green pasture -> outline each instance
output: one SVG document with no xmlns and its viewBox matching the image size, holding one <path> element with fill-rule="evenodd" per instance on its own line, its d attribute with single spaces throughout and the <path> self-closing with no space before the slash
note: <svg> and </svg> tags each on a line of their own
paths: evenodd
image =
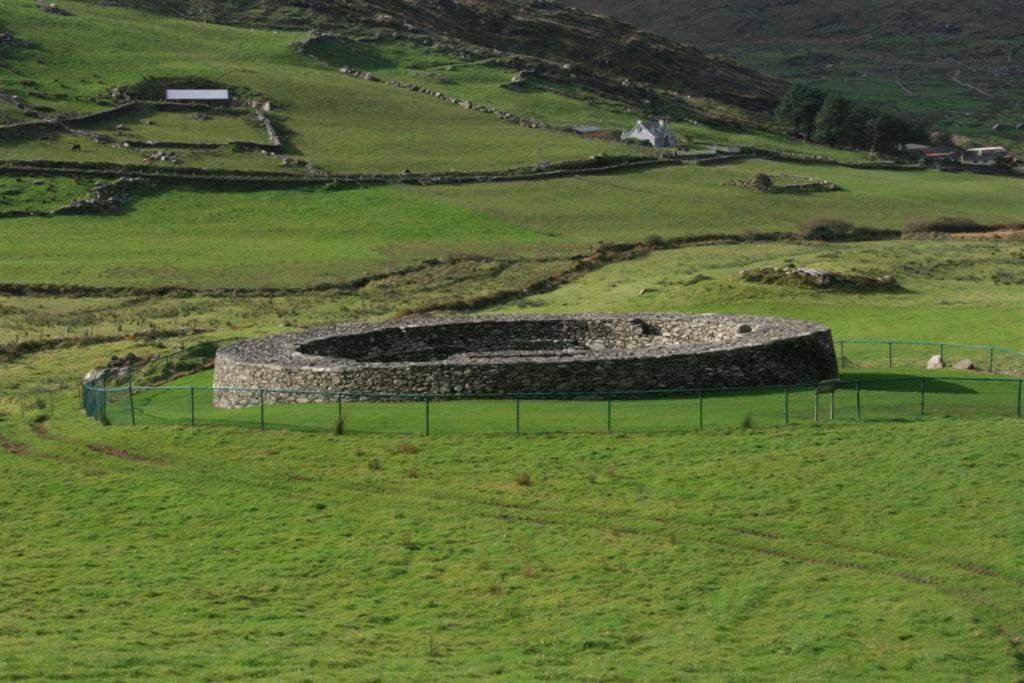
<svg viewBox="0 0 1024 683">
<path fill-rule="evenodd" d="M 619 311 L 694 311 L 752 313 L 814 320 L 832 327 L 836 338 L 948 341 L 994 345 L 1024 351 L 1024 310 L 1021 306 L 1020 262 L 1024 255 L 1024 243 L 1017 241 L 901 241 L 845 244 L 799 244 L 709 245 L 657 252 L 647 258 L 611 265 L 547 294 L 525 298 L 505 308 L 545 312 L 604 310 Z M 743 282 L 736 275 L 743 268 L 780 267 L 788 265 L 896 278 L 902 292 L 835 292 L 797 286 Z M 869 353 L 876 365 L 888 352 L 882 347 L 851 348 L 851 353 Z M 919 368 L 937 349 L 912 349 Z"/>
<path fill-rule="evenodd" d="M 4 521 L 3 670 L 5 678 L 319 679 L 566 678 L 798 680 L 819 679 L 1009 680 L 1018 669 L 1009 637 L 1021 622 L 1020 421 L 1006 418 L 822 425 L 670 435 L 461 436 L 397 437 L 174 427 L 107 428 L 74 415 L 72 402 L 62 397 L 48 420 L 35 425 L 7 411 L 1 423 Z"/>
<path fill-rule="evenodd" d="M 472 60 L 460 58 L 435 49 L 395 40 L 362 40 L 341 37 L 314 43 L 309 50 L 310 56 L 336 68 L 347 67 L 370 72 L 382 79 L 411 83 L 450 95 L 562 127 L 584 124 L 596 125 L 619 131 L 630 129 L 642 113 L 627 110 L 621 103 L 613 102 L 583 88 L 534 78 L 525 85 L 512 89 L 506 87 L 516 75 L 515 71 L 497 65 L 491 60 Z M 700 146 L 710 144 L 746 146 L 791 153 L 817 155 L 844 161 L 867 161 L 868 155 L 863 152 L 836 149 L 795 141 L 784 136 L 762 131 L 738 130 L 722 130 L 680 121 L 670 121 L 670 126 L 685 144 Z"/>
<path fill-rule="evenodd" d="M 930 416 L 959 417 L 1017 417 L 1020 380 L 970 377 L 968 373 L 932 373 L 923 379 L 905 374 L 865 370 L 845 372 L 843 384 L 833 393 L 821 395 L 815 387 L 653 393 L 647 397 L 621 394 L 553 398 L 543 397 L 443 399 L 389 402 L 274 390 L 235 390 L 251 407 L 221 410 L 213 406 L 212 370 L 193 374 L 156 387 L 124 388 L 97 390 L 98 400 L 105 401 L 107 418 L 113 426 L 166 425 L 225 426 L 319 432 L 419 434 L 433 435 L 487 433 L 539 434 L 550 433 L 656 433 L 716 429 L 761 428 L 841 420 L 893 421 Z"/>
<path fill-rule="evenodd" d="M 144 157 L 154 150 L 148 149 L 127 149 L 117 142 L 95 142 L 88 138 L 62 133 L 37 137 L 0 140 L 0 160 L 21 161 L 58 161 L 115 163 L 135 166 L 146 163 Z M 280 159 L 254 152 L 234 152 L 226 148 L 210 150 L 174 149 L 179 165 L 158 161 L 150 162 L 153 169 L 191 167 L 225 170 L 266 171 L 282 171 Z"/>
<path fill-rule="evenodd" d="M 130 140 L 221 144 L 237 141 L 267 143 L 268 139 L 264 127 L 247 121 L 245 116 L 237 113 L 170 111 L 161 111 L 143 106 L 118 116 L 84 125 L 83 128 Z"/>
<path fill-rule="evenodd" d="M 0 212 L 9 211 L 49 211 L 57 208 L 84 194 L 88 190 L 88 186 L 71 178 L 59 177 L 34 177 L 0 176 Z"/>
<path fill-rule="evenodd" d="M 287 152 L 332 172 L 379 172 L 496 169 L 583 157 L 619 148 L 614 145 L 565 134 L 525 129 L 421 95 L 347 77 L 288 46 L 304 34 L 235 28 L 69 1 L 70 18 L 40 13 L 29 0 L 17 0 L 6 19 L 11 31 L 33 41 L 37 47 L 11 49 L 10 69 L 0 75 L 0 88 L 18 95 L 27 103 L 62 111 L 85 112 L 101 109 L 111 87 L 132 84 L 148 76 L 213 79 L 242 92 L 270 98 L 275 105 L 271 116 L 290 142 Z M 332 43 L 320 57 L 330 63 L 377 69 L 381 76 L 399 78 L 555 124 L 594 123 L 623 129 L 640 116 L 584 91 L 548 84 L 515 92 L 502 87 L 514 74 L 485 62 L 464 61 L 405 43 L 344 40 Z M 864 154 L 803 144 L 773 134 L 750 131 L 724 131 L 682 122 L 673 124 L 677 133 L 693 144 L 733 144 L 862 161 Z M 41 140 L 0 142 L 0 159 L 69 159 L 134 163 L 137 153 L 54 136 Z M 185 141 L 222 141 L 223 135 L 236 132 L 231 123 L 175 121 L 162 114 L 154 127 L 129 124 L 131 134 L 149 139 L 165 132 Z M 217 168 L 261 168 L 260 160 L 247 154 L 220 160 L 217 155 L 199 156 L 184 163 Z M 74 143 L 82 145 L 82 152 L 69 152 Z M 442 84 L 436 80 L 443 75 L 454 83 Z"/>
<path fill-rule="evenodd" d="M 932 171 L 879 171 L 754 160 L 724 165 L 667 167 L 641 172 L 559 179 L 537 184 L 484 185 L 428 188 L 425 192 L 525 227 L 562 234 L 581 232 L 596 240 L 622 241 L 625 227 L 636 239 L 651 233 L 669 237 L 706 233 L 732 234 L 756 231 L 792 230 L 811 218 L 839 218 L 861 226 L 898 228 L 907 222 L 949 215 L 968 215 L 983 223 L 1020 222 L 1022 214 L 1022 185 L 1019 179 L 949 174 Z M 751 178 L 757 172 L 808 176 L 837 183 L 844 191 L 798 195 L 757 193 L 743 188 L 722 186 L 727 181 Z"/>
<path fill-rule="evenodd" d="M 74 16 L 62 17 L 40 12 L 30 0 L 16 0 L 5 19 L 9 29 L 38 47 L 14 49 L 10 69 L 0 75 L 0 88 L 32 98 L 20 82 L 28 78 L 38 83 L 34 90 L 45 94 L 47 106 L 68 110 L 97 110 L 109 87 L 135 83 L 148 76 L 214 79 L 231 87 L 270 98 L 275 104 L 274 121 L 289 132 L 290 154 L 307 159 L 326 170 L 340 172 L 471 169 L 495 169 L 583 157 L 606 150 L 608 145 L 567 135 L 528 130 L 506 124 L 495 117 L 472 112 L 419 95 L 345 77 L 297 52 L 288 45 L 307 36 L 300 33 L 244 29 L 182 20 L 69 0 L 66 5 Z"/>
<path fill-rule="evenodd" d="M 9 221 L 0 224 L 0 237 L 10 250 L 5 279 L 17 282 L 50 282 L 101 285 L 181 284 L 194 287 L 296 285 L 335 281 L 447 254 L 473 254 L 527 257 L 588 251 L 598 242 L 640 242 L 652 235 L 666 237 L 796 230 L 808 219 L 838 217 L 859 225 L 896 228 L 909 221 L 963 214 L 985 224 L 1020 221 L 1019 180 L 923 172 L 869 171 L 750 160 L 716 167 L 676 166 L 645 171 L 552 180 L 428 188 L 394 187 L 348 191 L 270 190 L 260 192 L 169 190 L 143 196 L 124 214 L 109 216 L 77 216 Z M 845 191 L 807 195 L 758 193 L 724 184 L 759 172 L 807 175 L 839 183 Z"/>
</svg>

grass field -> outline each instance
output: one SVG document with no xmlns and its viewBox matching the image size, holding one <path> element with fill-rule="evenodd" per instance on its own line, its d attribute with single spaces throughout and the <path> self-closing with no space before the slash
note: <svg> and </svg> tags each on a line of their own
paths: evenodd
<svg viewBox="0 0 1024 683">
<path fill-rule="evenodd" d="M 262 409 L 257 391 L 241 391 L 256 406 L 227 410 L 213 407 L 212 371 L 198 372 L 157 387 L 133 389 L 131 398 L 126 387 L 99 392 L 108 421 L 115 426 L 146 425 L 224 426 L 332 433 L 340 429 L 347 434 L 382 433 L 418 435 L 589 433 L 667 433 L 705 430 L 778 427 L 839 420 L 897 421 L 927 417 L 1017 417 L 1020 381 L 1004 377 L 977 377 L 968 372 L 948 372 L 914 376 L 899 371 L 849 370 L 833 396 L 819 396 L 813 386 L 788 389 L 663 392 L 643 399 L 628 395 L 546 399 L 542 398 L 437 400 L 396 403 L 358 401 L 353 398 L 297 394 L 317 403 L 309 404 L 274 403 L 289 392 L 265 391 Z M 1024 357 L 1015 359 L 1017 368 L 1024 366 Z"/>
<path fill-rule="evenodd" d="M 644 259 L 612 265 L 553 292 L 520 300 L 506 308 L 545 312 L 585 311 L 589 310 L 746 312 L 814 320 L 830 326 L 837 338 L 894 339 L 990 344 L 1020 350 L 1024 344 L 1024 310 L 1021 306 L 1020 264 L 1024 254 L 1024 242 L 901 241 L 895 242 L 809 245 L 801 244 L 713 245 L 658 252 Z M 735 276 L 741 268 L 789 265 L 852 273 L 893 276 L 904 289 L 898 292 L 840 293 L 796 286 L 745 282 Z"/>
<path fill-rule="evenodd" d="M 85 125 L 85 129 L 105 133 L 129 140 L 155 140 L 167 142 L 208 143 L 220 144 L 237 141 L 268 143 L 264 128 L 247 122 L 242 115 L 211 112 L 182 112 L 159 111 L 146 107 L 140 107 L 117 117 Z"/>
<path fill-rule="evenodd" d="M 70 110 L 98 110 L 93 98 L 104 97 L 108 88 L 137 82 L 146 77 L 204 77 L 271 98 L 275 105 L 274 119 L 289 130 L 294 156 L 306 158 L 326 170 L 341 172 L 385 171 L 397 172 L 409 167 L 418 171 L 510 167 L 586 156 L 606 150 L 608 145 L 571 136 L 517 128 L 497 119 L 414 94 L 341 76 L 290 48 L 288 44 L 305 36 L 297 33 L 260 31 L 193 22 L 70 1 L 65 4 L 74 16 L 62 17 L 41 13 L 29 0 L 16 0 L 5 20 L 11 31 L 38 44 L 35 48 L 16 48 L 11 69 L 0 78 L 0 87 L 33 100 L 20 81 L 29 78 L 46 86 L 47 106 Z"/>
<path fill-rule="evenodd" d="M 594 247 L 606 243 L 661 245 L 663 238 L 797 231 L 809 219 L 832 218 L 886 229 L 944 216 L 967 216 L 986 224 L 1019 223 L 1024 212 L 1019 179 L 747 161 L 541 181 L 452 186 L 242 191 L 165 185 L 144 188 L 121 214 L 0 220 L 1 284 L 58 284 L 66 291 L 4 296 L 0 303 L 0 680 L 438 680 L 1005 681 L 1020 678 L 1024 627 L 1024 474 L 1019 455 L 1024 423 L 1015 417 L 1017 381 L 986 382 L 979 374 L 929 370 L 922 420 L 919 374 L 935 346 L 898 346 L 891 371 L 884 346 L 845 346 L 844 378 L 863 383 L 858 422 L 855 390 L 839 390 L 836 421 L 814 425 L 811 393 L 791 391 L 788 428 L 783 394 L 769 392 L 613 402 L 598 401 L 521 401 L 517 437 L 514 401 L 433 402 L 428 437 L 424 404 L 344 404 L 344 435 L 335 435 L 338 405 L 266 405 L 260 433 L 258 408 L 213 410 L 206 371 L 133 396 L 137 426 L 124 399 L 111 403 L 109 428 L 81 414 L 81 375 L 117 356 L 153 357 L 192 345 L 454 305 L 501 294 L 499 311 L 716 311 L 801 317 L 828 324 L 837 336 L 990 344 L 1024 352 L 1020 240 L 941 239 L 832 244 L 753 242 L 669 248 L 597 268 Z M 496 169 L 613 151 L 618 147 L 515 126 L 413 93 L 343 76 L 289 46 L 308 34 L 241 29 L 61 0 L 70 18 L 39 12 L 33 0 L 5 0 L 0 28 L 37 46 L 4 48 L 0 87 L 32 104 L 66 112 L 99 110 L 109 89 L 152 76 L 213 78 L 240 93 L 271 98 L 273 123 L 289 135 L 287 154 L 335 172 Z M 512 72 L 379 40 L 324 57 L 555 122 L 625 125 L 631 116 L 607 104 L 544 91 L 500 89 Z M 902 292 L 833 292 L 739 281 L 740 268 L 789 264 L 897 278 Z M 63 135 L 0 143 L 0 158 L 140 163 L 140 152 Z M 259 130 L 236 120 L 158 113 L 123 121 L 130 136 L 213 140 Z M 0 209 L 50 209 L 87 190 L 88 180 L 0 178 Z M 762 173 L 816 177 L 838 183 L 844 191 L 803 195 L 766 194 L 724 184 Z M 280 160 L 253 153 L 180 150 L 182 166 L 281 171 Z M 697 141 L 773 143 L 762 134 L 683 128 Z M 982 350 L 947 347 L 945 358 L 987 364 Z M 995 371 L 1020 371 L 1009 354 L 994 354 Z M 191 422 L 191 384 L 199 384 L 196 429 Z M 359 287 L 334 286 L 368 274 L 378 275 Z M 558 276 L 561 287 L 527 297 Z M 0 100 L 0 120 L 15 117 Z"/>
<path fill-rule="evenodd" d="M 343 38 L 315 42 L 308 51 L 311 56 L 335 67 L 347 67 L 370 72 L 384 80 L 392 79 L 417 85 L 558 126 L 589 124 L 620 131 L 631 129 L 640 114 L 582 88 L 535 79 L 530 84 L 514 89 L 503 87 L 512 81 L 517 72 L 496 65 L 490 60 L 469 60 L 406 42 L 391 40 L 362 41 Z M 746 146 L 776 151 L 821 156 L 844 161 L 867 161 L 869 157 L 865 152 L 838 149 L 805 143 L 764 131 L 722 130 L 681 121 L 669 121 L 670 126 L 680 139 L 696 146 L 711 144 Z"/>
<path fill-rule="evenodd" d="M 1010 420 L 805 428 L 692 436 L 576 437 L 434 437 L 429 440 L 155 428 L 106 429 L 67 415 L 67 404 L 36 430 L 4 420 L 5 445 L 30 443 L 4 455 L 4 676 L 12 678 L 358 678 L 606 678 L 675 680 L 684 678 L 1008 680 L 1017 670 L 1007 639 L 1020 625 L 1020 469 L 1014 452 L 1021 426 Z"/>
<path fill-rule="evenodd" d="M 0 180 L 0 212 L 9 211 L 49 211 L 57 208 L 86 193 L 87 186 L 70 178 L 57 177 L 49 178 L 2 176 Z"/>
<path fill-rule="evenodd" d="M 451 253 L 520 256 L 562 254 L 591 249 L 596 242 L 638 242 L 655 233 L 664 237 L 794 230 L 811 218 L 839 217 L 863 226 L 898 227 L 909 221 L 951 215 L 968 215 L 985 224 L 1020 221 L 1019 180 L 924 172 L 868 171 L 757 161 L 711 167 L 681 166 L 640 172 L 545 181 L 422 188 L 401 187 L 332 192 L 311 190 L 250 192 L 169 190 L 142 198 L 124 215 L 26 219 L 0 224 L 0 238 L 10 245 L 6 281 L 115 285 L 183 284 L 196 287 L 283 285 L 290 286 L 337 280 Z M 805 196 L 756 193 L 722 184 L 761 172 L 816 176 L 839 183 L 846 191 Z"/>
</svg>

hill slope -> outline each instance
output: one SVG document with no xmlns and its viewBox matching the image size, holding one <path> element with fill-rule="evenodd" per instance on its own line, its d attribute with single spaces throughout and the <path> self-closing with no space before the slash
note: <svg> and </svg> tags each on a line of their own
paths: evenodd
<svg viewBox="0 0 1024 683">
<path fill-rule="evenodd" d="M 563 0 L 563 4 L 614 16 L 668 37 L 732 57 L 747 65 L 792 80 L 813 83 L 860 99 L 873 100 L 923 115 L 958 131 L 990 135 L 993 123 L 1002 123 L 1001 136 L 1017 122 L 1024 107 L 1024 5 L 1010 0 L 969 1 L 945 0 L 862 0 L 856 3 L 821 0 L 728 0 L 724 2 L 673 2 L 665 0 Z"/>
<path fill-rule="evenodd" d="M 699 95 L 753 111 L 767 111 L 786 88 L 785 82 L 739 65 L 730 60 L 641 31 L 619 21 L 569 9 L 545 1 L 497 0 L 316 0 L 235 0 L 230 3 L 210 0 L 115 0 L 101 4 L 116 4 L 188 18 L 261 27 L 332 30 L 350 29 L 352 24 L 426 36 L 429 40 L 446 39 L 545 62 L 529 65 L 561 72 L 563 77 L 585 83 L 600 80 L 605 88 L 649 98 L 650 94 L 637 92 L 636 82 L 688 95 Z"/>
</svg>

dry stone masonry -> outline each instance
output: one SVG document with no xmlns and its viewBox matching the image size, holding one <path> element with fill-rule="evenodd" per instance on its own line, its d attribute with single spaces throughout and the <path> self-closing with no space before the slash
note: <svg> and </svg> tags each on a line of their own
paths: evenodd
<svg viewBox="0 0 1024 683">
<path fill-rule="evenodd" d="M 705 314 L 580 314 L 559 316 L 521 315 L 405 318 L 393 321 L 345 324 L 244 341 L 221 348 L 216 354 L 214 404 L 224 409 L 258 404 L 262 389 L 265 403 L 302 403 L 334 400 L 323 391 L 350 400 L 413 400 L 428 395 L 436 397 L 503 394 L 596 393 L 814 383 L 837 378 L 837 365 L 830 329 L 813 323 L 775 318 Z"/>
</svg>

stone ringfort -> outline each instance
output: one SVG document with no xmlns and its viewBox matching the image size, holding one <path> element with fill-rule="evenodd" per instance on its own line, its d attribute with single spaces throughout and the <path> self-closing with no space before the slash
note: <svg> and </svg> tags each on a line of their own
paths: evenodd
<svg viewBox="0 0 1024 683">
<path fill-rule="evenodd" d="M 300 403 L 329 401 L 340 395 L 349 400 L 410 400 L 477 395 L 635 392 L 673 389 L 741 387 L 815 383 L 837 377 L 837 363 L 830 329 L 813 323 L 766 317 L 708 314 L 642 314 L 513 315 L 404 318 L 390 321 L 343 324 L 238 342 L 221 348 L 215 358 L 214 404 L 223 408 L 246 407 L 264 401 L 268 403 Z"/>
</svg>

